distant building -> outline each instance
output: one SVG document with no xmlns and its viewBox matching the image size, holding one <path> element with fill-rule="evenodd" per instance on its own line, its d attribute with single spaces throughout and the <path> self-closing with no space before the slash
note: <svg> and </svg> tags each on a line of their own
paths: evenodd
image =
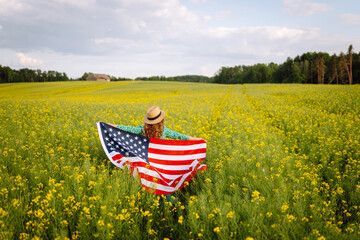
<svg viewBox="0 0 360 240">
<path fill-rule="evenodd" d="M 110 82 L 110 77 L 108 75 L 104 74 L 95 74 L 91 73 L 86 79 L 88 81 L 105 81 Z"/>
</svg>

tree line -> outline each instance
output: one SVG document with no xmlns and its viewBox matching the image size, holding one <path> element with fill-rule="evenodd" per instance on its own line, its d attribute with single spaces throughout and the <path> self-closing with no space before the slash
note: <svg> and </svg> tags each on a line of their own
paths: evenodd
<svg viewBox="0 0 360 240">
<path fill-rule="evenodd" d="M 128 81 L 132 80 L 141 81 L 170 81 L 189 82 L 203 82 L 203 83 L 207 82 L 211 82 L 212 78 L 210 78 L 205 76 L 197 75 L 184 75 L 180 76 L 171 77 L 161 76 L 142 77 L 138 77 L 134 79 L 121 77 L 109 76 L 111 81 Z M 89 75 L 92 73 L 90 72 L 86 72 L 79 78 L 74 80 L 86 80 Z"/>
<path fill-rule="evenodd" d="M 353 53 L 353 46 L 350 45 L 346 54 L 341 52 L 339 55 L 334 54 L 330 56 L 328 53 L 320 52 L 308 52 L 296 57 L 293 59 L 289 57 L 284 63 L 280 64 L 271 63 L 269 64 L 257 64 L 249 66 L 242 65 L 231 67 L 222 67 L 213 78 L 214 83 L 236 84 L 240 83 L 299 83 L 322 84 L 360 84 L 360 53 Z"/>
<path fill-rule="evenodd" d="M 138 77 L 134 80 L 149 81 L 169 81 L 188 82 L 199 82 L 204 83 L 213 81 L 212 80 L 212 78 L 204 76 L 198 75 L 184 75 L 180 76 L 170 77 L 160 76 L 142 77 Z"/>
<path fill-rule="evenodd" d="M 17 70 L 11 68 L 7 66 L 4 66 L 0 65 L 0 83 L 5 83 L 28 82 L 45 82 L 62 81 L 66 81 L 70 80 L 66 74 L 67 73 L 63 73 L 55 71 L 42 71 L 39 69 L 36 70 L 25 68 Z"/>
<path fill-rule="evenodd" d="M 232 67 L 221 67 L 213 78 L 199 75 L 187 75 L 171 77 L 160 76 L 142 77 L 138 77 L 133 80 L 152 81 L 169 81 L 194 82 L 232 84 L 255 83 L 299 83 L 322 84 L 360 84 L 360 53 L 354 53 L 352 44 L 348 49 L 347 53 L 343 53 L 330 55 L 324 52 L 308 52 L 298 56 L 293 59 L 289 57 L 284 63 L 280 64 L 273 63 L 265 64 L 260 63 L 253 65 L 240 65 Z M 44 71 L 25 68 L 17 70 L 11 69 L 9 66 L 0 66 L 0 83 L 27 82 L 47 82 L 56 81 L 85 80 L 91 72 L 85 72 L 80 78 L 74 79 L 68 78 L 67 74 L 54 71 Z M 128 81 L 133 79 L 121 77 L 110 76 L 111 81 Z"/>
</svg>

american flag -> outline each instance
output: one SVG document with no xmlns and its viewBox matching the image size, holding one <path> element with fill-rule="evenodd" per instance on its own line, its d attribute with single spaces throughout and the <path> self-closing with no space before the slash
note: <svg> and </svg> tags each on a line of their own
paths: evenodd
<svg viewBox="0 0 360 240">
<path fill-rule="evenodd" d="M 103 122 L 98 122 L 97 125 L 99 135 L 102 146 L 109 160 L 116 166 L 123 169 L 126 165 L 133 176 L 139 178 L 142 186 L 149 192 L 159 195 L 164 195 L 172 193 L 180 189 L 195 176 L 198 170 L 207 170 L 207 166 L 199 162 L 205 160 L 206 152 L 206 140 L 193 140 L 189 141 L 175 140 L 166 140 L 151 138 L 131 133 L 112 126 Z"/>
</svg>

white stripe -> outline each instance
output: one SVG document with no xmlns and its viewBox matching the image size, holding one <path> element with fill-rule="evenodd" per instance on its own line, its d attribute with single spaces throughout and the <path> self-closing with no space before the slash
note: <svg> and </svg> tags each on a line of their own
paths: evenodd
<svg viewBox="0 0 360 240">
<path fill-rule="evenodd" d="M 122 160 L 128 161 L 133 163 L 138 162 L 143 162 L 147 163 L 144 159 L 137 157 L 123 157 Z"/>
<path fill-rule="evenodd" d="M 200 148 L 206 149 L 206 143 L 197 144 L 191 145 L 167 145 L 151 143 L 150 141 L 149 146 L 149 148 L 156 149 L 167 150 L 182 151 L 189 150 L 202 149 Z"/>
<path fill-rule="evenodd" d="M 162 160 L 182 160 L 188 160 L 201 159 L 206 157 L 206 153 L 195 154 L 189 155 L 164 155 L 160 154 L 148 153 L 148 158 L 150 158 Z"/>
<path fill-rule="evenodd" d="M 141 179 L 141 182 L 143 185 L 153 189 L 156 189 L 169 192 L 173 192 L 177 189 L 176 188 L 167 186 L 157 183 L 152 182 L 144 179 Z"/>
<path fill-rule="evenodd" d="M 155 171 L 144 167 L 137 167 L 138 171 L 141 173 L 157 178 L 161 179 L 162 177 L 158 174 L 159 173 Z"/>
<path fill-rule="evenodd" d="M 177 179 L 179 177 L 183 175 L 172 175 L 160 173 L 161 175 L 160 177 L 159 173 L 153 170 L 142 167 L 136 167 L 140 170 L 138 171 L 147 175 L 161 179 L 165 178 L 171 180 Z"/>
<path fill-rule="evenodd" d="M 205 166 L 206 168 L 206 165 L 204 164 L 200 164 L 202 165 L 199 165 L 198 169 L 199 169 Z"/>
<path fill-rule="evenodd" d="M 179 175 L 171 175 L 169 174 L 161 173 L 162 176 L 167 179 L 173 180 L 178 178 L 182 176 L 181 174 Z"/>
<path fill-rule="evenodd" d="M 194 160 L 191 164 L 183 165 L 166 165 L 154 163 L 151 163 L 151 167 L 152 166 L 159 169 L 170 170 L 189 170 L 191 166 L 192 167 L 196 166 L 199 162 L 196 160 Z"/>
<path fill-rule="evenodd" d="M 151 167 L 152 166 L 156 168 L 167 170 L 189 170 L 190 166 L 191 165 L 175 165 L 177 166 L 169 165 L 165 165 L 153 163 L 151 163 Z M 196 161 L 195 159 L 194 161 Z"/>
</svg>

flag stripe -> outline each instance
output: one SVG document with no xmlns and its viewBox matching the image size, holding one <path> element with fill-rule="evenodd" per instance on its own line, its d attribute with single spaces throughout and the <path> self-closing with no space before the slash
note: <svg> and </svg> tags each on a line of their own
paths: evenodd
<svg viewBox="0 0 360 240">
<path fill-rule="evenodd" d="M 148 153 L 158 154 L 167 155 L 178 155 L 180 152 L 183 155 L 190 155 L 202 153 L 206 153 L 206 148 L 195 149 L 191 150 L 186 150 L 178 151 L 180 150 L 173 151 L 175 150 L 169 150 L 157 149 L 149 148 Z"/>
<path fill-rule="evenodd" d="M 178 146 L 182 145 L 186 146 L 187 145 L 192 145 L 196 144 L 205 143 L 206 145 L 206 141 L 202 139 L 200 140 L 167 140 L 156 138 L 151 138 L 151 142 L 155 144 L 175 145 L 179 145 Z"/>
<path fill-rule="evenodd" d="M 193 150 L 201 148 L 206 148 L 206 143 L 197 144 L 189 145 L 172 145 L 156 144 L 152 143 L 152 139 L 153 140 L 152 138 L 149 145 L 149 148 L 154 149 L 167 150 L 180 151 Z M 164 141 L 166 141 L 165 139 Z"/>
<path fill-rule="evenodd" d="M 172 171 L 181 170 L 188 170 L 190 169 L 190 165 L 166 165 L 154 163 L 151 163 L 152 166 L 160 170 L 174 170 Z"/>
<path fill-rule="evenodd" d="M 161 173 L 161 174 L 174 175 L 182 175 L 188 172 L 190 170 L 186 169 L 188 170 L 175 170 L 163 169 L 157 168 L 157 171 Z"/>
<path fill-rule="evenodd" d="M 149 153 L 148 156 L 148 158 L 163 160 L 169 160 L 169 161 L 173 160 L 178 161 L 183 160 L 187 160 L 205 158 L 206 154 L 204 153 L 189 155 L 164 155 Z"/>
<path fill-rule="evenodd" d="M 151 163 L 155 163 L 163 165 L 171 165 L 169 164 L 174 165 L 190 165 L 194 160 L 195 159 L 187 160 L 176 161 L 174 160 L 169 161 L 167 160 L 162 160 L 149 158 L 149 162 Z"/>
</svg>

